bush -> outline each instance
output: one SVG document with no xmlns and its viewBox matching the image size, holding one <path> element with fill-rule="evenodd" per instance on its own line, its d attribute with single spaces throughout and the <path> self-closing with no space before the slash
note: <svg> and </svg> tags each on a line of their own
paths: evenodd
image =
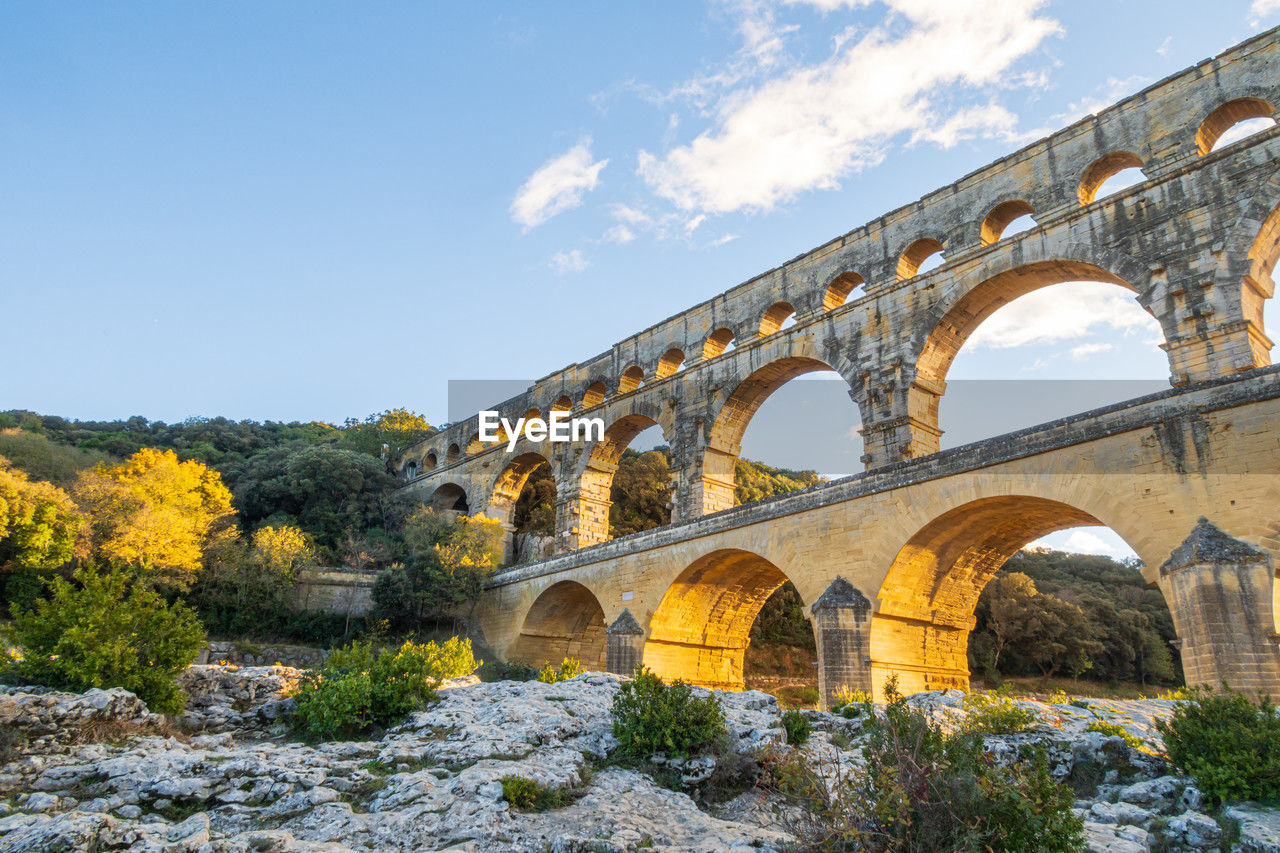
<svg viewBox="0 0 1280 853">
<path fill-rule="evenodd" d="M 1012 734 L 1024 731 L 1039 719 L 1033 711 L 1023 708 L 1007 697 L 993 694 L 970 694 L 963 699 L 963 706 L 968 713 L 963 725 L 966 731 L 978 734 Z"/>
<path fill-rule="evenodd" d="M 697 697 L 688 683 L 680 681 L 667 685 L 657 676 L 642 666 L 637 668 L 635 678 L 621 685 L 612 703 L 613 734 L 619 741 L 619 750 L 622 755 L 641 760 L 660 752 L 670 756 L 688 757 L 711 746 L 728 734 L 723 711 L 715 696 Z"/>
<path fill-rule="evenodd" d="M 406 642 L 397 650 L 386 648 L 376 652 L 370 642 L 356 642 L 332 653 L 320 669 L 309 674 L 302 684 L 297 699 L 296 721 L 299 728 L 312 737 L 323 739 L 354 736 L 397 721 L 412 711 L 436 700 L 436 688 L 442 680 L 472 673 L 478 666 L 471 653 L 470 641 L 453 638 L 443 644 Z"/>
<path fill-rule="evenodd" d="M 514 681 L 525 682 L 536 679 L 539 674 L 534 668 L 521 663 L 497 660 L 484 662 L 478 669 L 477 674 L 482 682 Z"/>
<path fill-rule="evenodd" d="M 563 660 L 559 671 L 552 667 L 550 663 L 546 664 L 542 670 L 538 673 L 537 678 L 540 682 L 553 684 L 569 680 L 585 672 L 578 660 L 567 657 Z"/>
<path fill-rule="evenodd" d="M 831 713 L 838 714 L 848 719 L 857 718 L 867 711 L 872 702 L 872 696 L 864 690 L 851 690 L 846 687 L 841 687 L 835 694 L 835 701 L 830 709 Z"/>
<path fill-rule="evenodd" d="M 115 567 L 104 573 L 94 566 L 85 566 L 73 573 L 74 584 L 55 576 L 49 583 L 49 598 L 36 600 L 30 610 L 14 606 L 11 641 L 24 651 L 24 659 L 15 665 L 18 676 L 32 683 L 80 691 L 90 688 L 123 687 L 138 696 L 154 711 L 171 714 L 180 713 L 186 698 L 173 679 L 195 659 L 204 641 L 204 632 L 194 612 L 179 601 L 171 605 L 130 569 Z"/>
<path fill-rule="evenodd" d="M 1224 686 L 1222 693 L 1198 687 L 1187 690 L 1188 702 L 1176 708 L 1170 721 L 1156 721 L 1171 762 L 1194 779 L 1198 788 L 1218 800 L 1231 799 L 1274 800 L 1280 797 L 1280 720 L 1269 697 L 1261 696 L 1256 700 Z"/>
<path fill-rule="evenodd" d="M 773 789 L 799 806 L 804 818 L 795 829 L 806 843 L 825 849 L 853 849 L 873 851 L 1073 851 L 1083 848 L 1083 822 L 1071 812 L 1074 796 L 1070 789 L 1052 780 L 1043 748 L 1025 752 L 1011 767 L 998 764 L 984 751 L 982 736 L 963 732 L 949 737 L 923 712 L 908 706 L 892 679 L 887 685 L 883 719 L 872 714 L 867 724 L 869 737 L 863 751 L 865 766 L 813 768 L 808 760 L 775 752 L 764 756 L 764 764 Z"/>
<path fill-rule="evenodd" d="M 811 726 L 809 720 L 802 712 L 793 709 L 782 713 L 782 724 L 786 734 L 787 744 L 794 746 L 800 746 L 807 742 L 811 733 Z"/>
<path fill-rule="evenodd" d="M 500 780 L 503 793 L 503 799 L 518 811 L 529 812 L 542 812 L 565 805 L 571 798 L 566 792 L 556 789 L 546 788 L 535 781 L 524 777 L 512 775 L 504 777 Z"/>
</svg>

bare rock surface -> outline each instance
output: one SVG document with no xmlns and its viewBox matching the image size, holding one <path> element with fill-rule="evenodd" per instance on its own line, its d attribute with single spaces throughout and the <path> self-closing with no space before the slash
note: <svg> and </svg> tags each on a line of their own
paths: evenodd
<svg viewBox="0 0 1280 853">
<path fill-rule="evenodd" d="M 446 850 L 583 851 L 785 849 L 797 843 L 786 810 L 765 791 L 750 788 L 715 806 L 701 805 L 685 791 L 696 791 L 715 768 L 712 762 L 656 759 L 667 771 L 668 789 L 644 773 L 612 765 L 606 759 L 616 746 L 609 709 L 621 678 L 594 672 L 557 684 L 457 680 L 446 685 L 438 702 L 372 740 L 310 744 L 291 739 L 285 723 L 301 671 L 279 667 L 194 666 L 181 679 L 192 700 L 175 728 L 123 690 L 93 690 L 80 694 L 17 687 L 0 690 L 0 723 L 22 733 L 24 741 L 0 768 L 0 852 L 29 850 L 250 851 Z M 1231 837 L 1207 811 L 1203 795 L 1159 760 L 1155 720 L 1169 713 L 1172 702 L 1090 700 L 1073 704 L 1031 703 L 1040 721 L 1025 733 L 987 737 L 987 750 L 995 761 L 1016 761 L 1019 745 L 1044 744 L 1057 777 L 1092 789 L 1077 803 L 1091 850 L 1215 850 Z M 767 693 L 720 693 L 734 749 L 743 756 L 785 741 L 778 702 Z M 815 731 L 803 754 L 831 783 L 860 762 L 863 719 L 807 711 Z M 1278 850 L 1280 815 L 1257 807 L 1240 805 L 1228 814 L 1240 827 L 1239 850 Z M 519 812 L 504 800 L 502 779 L 517 775 L 564 794 L 556 808 L 536 813 Z M 911 701 L 951 728 L 962 725 L 967 712 L 958 692 L 914 696 Z M 1136 749 L 1123 738 L 1087 729 L 1094 720 L 1120 726 L 1141 744 Z M 114 735 L 94 741 L 91 727 L 115 724 Z"/>
</svg>

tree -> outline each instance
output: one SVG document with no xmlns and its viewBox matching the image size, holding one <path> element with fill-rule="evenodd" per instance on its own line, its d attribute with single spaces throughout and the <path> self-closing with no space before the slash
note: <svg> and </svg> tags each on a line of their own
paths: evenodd
<svg viewBox="0 0 1280 853">
<path fill-rule="evenodd" d="M 64 488 L 70 486 L 80 472 L 107 460 L 106 455 L 98 451 L 87 450 L 56 443 L 44 435 L 11 428 L 0 430 L 0 456 L 7 458 L 13 467 L 23 471 L 34 480 L 45 481 Z"/>
<path fill-rule="evenodd" d="M 78 477 L 73 494 L 90 519 L 90 543 L 94 553 L 115 562 L 145 567 L 156 581 L 173 588 L 187 590 L 201 567 L 204 549 L 213 535 L 231 524 L 234 512 L 230 494 L 218 473 L 195 461 L 180 462 L 175 452 L 144 448 L 124 462 L 114 465 L 99 465 Z"/>
<path fill-rule="evenodd" d="M 11 467 L 6 459 L 0 456 L 0 569 L 11 571 L 49 571 L 65 565 L 73 556 L 83 519 L 75 504 L 65 492 L 48 483 L 30 480 L 24 473 Z"/>
<path fill-rule="evenodd" d="M 612 536 L 623 536 L 662 525 L 670 522 L 670 475 L 667 452 L 661 448 L 642 453 L 626 450 L 614 475 L 611 489 L 610 532 Z"/>
<path fill-rule="evenodd" d="M 382 457 L 385 445 L 388 462 L 396 459 L 411 446 L 435 433 L 436 429 L 422 415 L 403 408 L 386 410 L 378 415 L 370 415 L 363 422 L 348 418 L 342 430 L 340 441 L 341 446 L 378 458 Z"/>
<path fill-rule="evenodd" d="M 211 628 L 232 634 L 257 633 L 279 629 L 292 611 L 295 588 L 300 571 L 315 564 L 314 552 L 304 533 L 295 527 L 267 527 L 259 528 L 247 541 L 233 529 L 206 548 L 204 569 L 192 591 L 191 599 Z"/>
<path fill-rule="evenodd" d="M 735 462 L 735 504 L 739 505 L 809 487 L 822 482 L 823 478 L 814 471 L 799 471 L 772 467 L 763 463 L 740 459 Z"/>
<path fill-rule="evenodd" d="M 381 525 L 395 481 L 385 471 L 380 461 L 363 453 L 329 446 L 296 443 L 267 450 L 228 470 L 227 475 L 243 524 L 250 529 L 264 523 L 296 525 L 309 535 L 316 545 L 331 552 L 336 552 L 344 538 Z"/>
<path fill-rule="evenodd" d="M 48 599 L 37 599 L 29 610 L 14 606 L 11 639 L 25 654 L 17 670 L 30 683 L 74 689 L 122 687 L 133 692 L 157 712 L 178 713 L 186 698 L 174 682 L 174 676 L 194 660 L 204 640 L 202 628 L 193 611 L 180 602 L 169 604 L 132 569 L 118 567 L 103 571 L 93 566 L 83 566 L 74 573 L 74 584 L 58 576 L 51 579 Z"/>
</svg>

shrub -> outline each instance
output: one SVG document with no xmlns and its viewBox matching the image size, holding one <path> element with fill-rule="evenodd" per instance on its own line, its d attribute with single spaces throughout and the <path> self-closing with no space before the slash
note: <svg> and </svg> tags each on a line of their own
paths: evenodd
<svg viewBox="0 0 1280 853">
<path fill-rule="evenodd" d="M 787 744 L 794 746 L 800 746 L 807 742 L 811 733 L 811 726 L 809 720 L 802 712 L 793 709 L 782 713 L 782 724 L 786 734 Z"/>
<path fill-rule="evenodd" d="M 977 734 L 1011 734 L 1024 731 L 1038 720 L 1037 715 L 1032 711 L 1022 707 L 1006 696 L 987 694 L 970 694 L 964 698 L 963 705 L 968 714 L 962 726 L 966 731 Z"/>
<path fill-rule="evenodd" d="M 296 720 L 299 727 L 310 736 L 321 739 L 355 736 L 377 726 L 384 726 L 397 721 L 413 710 L 435 700 L 437 686 L 442 679 L 473 673 L 477 664 L 471 653 L 470 641 L 453 638 L 443 644 L 406 642 L 398 649 L 375 650 L 370 642 L 356 642 L 332 653 L 320 669 L 309 674 L 300 687 Z"/>
<path fill-rule="evenodd" d="M 965 731 L 949 737 L 923 712 L 908 706 L 892 678 L 887 685 L 883 719 L 871 715 L 867 727 L 870 736 L 864 749 L 865 767 L 824 773 L 789 762 L 773 762 L 769 769 L 777 789 L 802 806 L 811 818 L 806 825 L 809 841 L 826 848 L 854 848 L 873 851 L 1004 850 L 1069 851 L 1083 847 L 1083 822 L 1071 812 L 1074 798 L 1070 789 L 1052 780 L 1043 748 L 1028 753 L 1012 766 L 1000 766 L 984 751 L 982 736 Z M 824 774 L 836 782 L 830 789 L 823 782 Z"/>
<path fill-rule="evenodd" d="M 843 685 L 835 694 L 835 700 L 830 709 L 831 713 L 838 714 L 848 719 L 854 719 L 866 712 L 872 702 L 872 696 L 864 690 L 851 690 Z"/>
<path fill-rule="evenodd" d="M 525 682 L 538 678 L 539 673 L 531 667 L 521 663 L 497 660 L 484 662 L 478 669 L 477 674 L 482 682 L 514 681 Z"/>
<path fill-rule="evenodd" d="M 673 756 L 687 757 L 707 748 L 728 734 L 723 711 L 715 696 L 697 697 L 688 683 L 679 681 L 667 685 L 657 676 L 642 666 L 637 668 L 635 678 L 622 684 L 614 698 L 612 707 L 613 733 L 619 741 L 619 750 L 622 755 L 642 760 L 660 752 Z"/>
<path fill-rule="evenodd" d="M 584 671 L 579 661 L 565 656 L 558 671 L 548 662 L 537 676 L 537 680 L 544 683 L 553 684 L 569 680 L 583 673 Z"/>
<path fill-rule="evenodd" d="M 1218 800 L 1229 799 L 1273 800 L 1280 797 L 1280 720 L 1269 697 L 1261 696 L 1256 700 L 1224 686 L 1222 693 L 1198 687 L 1187 690 L 1188 702 L 1176 708 L 1170 721 L 1156 721 L 1171 762 L 1194 779 L 1198 788 Z"/>
<path fill-rule="evenodd" d="M 1130 746 L 1134 748 L 1139 748 L 1142 744 L 1141 740 L 1130 733 L 1120 725 L 1099 720 L 1095 720 L 1086 727 L 1086 731 L 1101 733 L 1110 736 L 1120 737 Z"/>
<path fill-rule="evenodd" d="M 567 804 L 571 798 L 565 791 L 545 787 L 533 780 L 519 776 L 513 775 L 504 777 L 500 780 L 503 793 L 503 799 L 518 811 L 531 812 L 547 811 Z"/>
<path fill-rule="evenodd" d="M 18 675 L 31 683 L 75 690 L 121 687 L 133 692 L 154 711 L 171 714 L 180 713 L 186 698 L 173 679 L 195 659 L 204 641 L 204 632 L 194 612 L 179 601 L 171 605 L 131 570 L 117 566 L 104 573 L 94 566 L 85 566 L 73 573 L 74 584 L 55 576 L 49 583 L 49 598 L 36 600 L 30 610 L 13 606 L 12 643 L 24 650 L 24 659 L 14 665 Z"/>
</svg>

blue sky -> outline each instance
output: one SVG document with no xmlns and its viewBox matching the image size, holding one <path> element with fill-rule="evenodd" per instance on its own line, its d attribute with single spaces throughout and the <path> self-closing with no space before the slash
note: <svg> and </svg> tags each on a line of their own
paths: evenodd
<svg viewBox="0 0 1280 853">
<path fill-rule="evenodd" d="M 0 287 L 10 365 L 0 380 L 0 408 L 20 407 L 85 419 L 145 416 L 170 421 L 192 416 L 333 421 L 403 405 L 443 421 L 447 379 L 533 378 L 604 350 L 627 335 L 944 184 L 1072 120 L 1280 22 L 1280 0 L 1196 3 L 889 0 L 715 0 L 707 3 L 5 3 L 0 8 Z M 1034 302 L 1014 304 L 1023 314 L 992 319 L 955 363 L 952 378 L 1164 377 L 1164 358 L 1122 294 L 1085 291 L 1074 314 L 1049 316 Z"/>
</svg>

